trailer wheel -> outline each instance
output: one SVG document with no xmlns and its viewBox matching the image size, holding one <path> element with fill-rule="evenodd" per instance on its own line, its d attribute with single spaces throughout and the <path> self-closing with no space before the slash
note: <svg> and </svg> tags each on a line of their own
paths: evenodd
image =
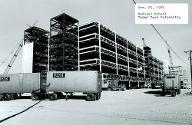
<svg viewBox="0 0 192 125">
<path fill-rule="evenodd" d="M 171 96 L 174 97 L 176 96 L 176 91 L 175 90 L 171 92 Z"/>
<path fill-rule="evenodd" d="M 163 92 L 162 91 L 161 96 L 165 96 L 165 92 Z"/>
<path fill-rule="evenodd" d="M 122 88 L 119 90 L 124 91 L 127 89 L 125 87 L 120 87 Z"/>
<path fill-rule="evenodd" d="M 39 98 L 38 94 L 33 93 L 31 96 L 31 99 L 34 100 L 38 100 Z"/>
<path fill-rule="evenodd" d="M 13 99 L 17 99 L 18 98 L 18 94 L 16 93 L 15 93 L 11 96 L 13 96 Z"/>
<path fill-rule="evenodd" d="M 51 94 L 49 94 L 48 97 L 50 100 L 56 100 L 57 98 L 57 94 L 53 93 Z"/>
<path fill-rule="evenodd" d="M 64 96 L 62 92 L 54 92 L 57 96 L 58 99 L 62 99 Z"/>
<path fill-rule="evenodd" d="M 86 99 L 86 101 L 95 101 L 96 99 L 96 94 L 87 94 Z"/>
<path fill-rule="evenodd" d="M 86 99 L 86 101 L 91 101 L 92 95 L 91 94 L 87 94 Z"/>
<path fill-rule="evenodd" d="M 177 91 L 177 94 L 180 94 L 181 92 L 181 90 L 179 88 Z"/>
<path fill-rule="evenodd" d="M 3 95 L 0 94 L 0 102 L 2 100 L 3 96 Z"/>
<path fill-rule="evenodd" d="M 5 101 L 9 101 L 11 99 L 11 95 L 9 94 L 4 94 L 3 97 L 4 102 Z"/>
<path fill-rule="evenodd" d="M 166 94 L 165 95 L 165 90 L 162 88 L 161 96 L 165 96 Z"/>
<path fill-rule="evenodd" d="M 99 100 L 100 98 L 100 93 L 97 93 L 96 96 L 96 100 Z"/>
</svg>

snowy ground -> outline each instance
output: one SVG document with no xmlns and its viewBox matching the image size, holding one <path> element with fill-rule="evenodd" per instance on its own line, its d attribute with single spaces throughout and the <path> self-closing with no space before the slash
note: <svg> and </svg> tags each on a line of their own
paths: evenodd
<svg viewBox="0 0 192 125">
<path fill-rule="evenodd" d="M 40 103 L 31 109 L 15 117 L 1 123 L 0 124 L 5 125 L 192 125 L 192 95 L 186 94 L 185 93 L 190 90 L 182 90 L 181 94 L 175 97 L 167 96 L 163 97 L 158 94 L 159 90 L 145 89 L 134 89 L 136 90 L 118 91 L 104 91 L 103 90 L 101 100 L 92 102 L 86 101 L 82 98 L 71 99 L 67 100 L 62 99 L 54 101 L 45 100 Z M 33 104 L 37 102 L 29 99 L 18 99 L 20 100 L 4 101 L 0 101 L 0 120 L 20 111 Z"/>
</svg>

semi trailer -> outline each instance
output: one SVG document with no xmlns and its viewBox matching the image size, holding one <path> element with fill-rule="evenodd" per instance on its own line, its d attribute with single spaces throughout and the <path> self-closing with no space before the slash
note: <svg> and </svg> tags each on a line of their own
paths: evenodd
<svg viewBox="0 0 192 125">
<path fill-rule="evenodd" d="M 164 76 L 164 80 L 162 88 L 162 95 L 164 96 L 168 94 L 172 94 L 170 95 L 173 96 L 173 97 L 177 95 L 178 93 L 179 95 L 181 91 L 180 84 L 180 76 L 177 74 L 165 74 Z"/>
<path fill-rule="evenodd" d="M 95 71 L 51 71 L 53 72 L 48 72 L 44 74 L 36 73 L 31 73 L 9 74 L 4 74 L 0 75 L 0 100 L 8 100 L 17 98 L 19 94 L 20 95 L 24 93 L 31 93 L 31 98 L 35 100 L 38 99 L 42 99 L 47 98 L 52 99 L 56 99 L 64 93 L 72 93 L 70 94 L 77 92 L 82 93 L 86 95 L 86 100 L 88 101 L 92 101 L 100 99 L 102 90 L 101 79 L 101 75 L 99 72 Z"/>
<path fill-rule="evenodd" d="M 17 98 L 20 95 L 24 93 L 31 93 L 36 90 L 40 90 L 40 74 L 38 73 L 20 73 L 18 74 L 1 74 L 0 77 L 0 100 L 8 100 Z"/>
</svg>

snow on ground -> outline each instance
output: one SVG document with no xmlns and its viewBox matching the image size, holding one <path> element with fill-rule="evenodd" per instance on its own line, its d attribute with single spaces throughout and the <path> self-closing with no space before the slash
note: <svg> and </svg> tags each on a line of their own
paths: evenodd
<svg viewBox="0 0 192 125">
<path fill-rule="evenodd" d="M 45 100 L 26 112 L 13 118 L 1 123 L 0 124 L 5 125 L 25 125 L 23 124 L 32 125 L 65 125 L 63 124 L 72 125 L 142 125 L 188 125 L 192 124 L 192 95 L 183 94 L 190 90 L 183 90 L 181 94 L 175 97 L 167 96 L 163 97 L 158 94 L 159 90 L 145 89 L 132 89 L 134 90 L 120 91 L 103 91 L 101 99 L 98 101 L 86 101 L 82 98 L 76 99 L 72 99 L 66 100 L 62 99 L 54 101 Z M 27 107 L 37 102 L 29 99 L 22 99 L 20 100 L 16 100 L 10 101 L 0 102 L 0 119 L 4 118 L 14 113 L 18 112 Z"/>
</svg>

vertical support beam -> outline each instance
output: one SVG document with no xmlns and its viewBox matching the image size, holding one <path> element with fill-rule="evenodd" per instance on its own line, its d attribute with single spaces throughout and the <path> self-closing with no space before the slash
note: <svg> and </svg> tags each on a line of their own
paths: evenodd
<svg viewBox="0 0 192 125">
<path fill-rule="evenodd" d="M 51 40 L 50 42 L 51 39 L 50 38 L 52 34 L 51 33 L 52 19 L 50 19 L 50 31 L 48 37 L 48 73 L 50 70 L 50 46 Z"/>
<path fill-rule="evenodd" d="M 129 78 L 128 85 L 130 89 L 130 76 L 129 63 L 129 50 L 128 45 L 129 47 L 129 40 L 127 43 L 127 57 L 128 69 L 128 76 Z"/>
<path fill-rule="evenodd" d="M 157 67 L 158 75 L 158 85 L 160 83 L 159 80 L 160 82 L 159 75 L 160 77 L 159 70 L 159 63 L 157 63 L 157 65 L 158 69 Z"/>
<path fill-rule="evenodd" d="M 52 28 L 51 30 L 52 26 L 52 17 L 50 20 L 50 29 L 48 43 L 48 72 L 52 70 L 51 66 L 52 67 L 50 64 L 51 59 L 49 58 L 51 57 L 50 54 L 51 56 L 50 52 L 51 40 L 52 32 Z"/>
<path fill-rule="evenodd" d="M 189 51 L 190 56 L 189 54 L 190 66 L 190 70 L 191 72 L 190 71 L 191 75 L 191 91 L 192 89 L 192 60 L 191 53 L 192 55 L 192 50 Z"/>
<path fill-rule="evenodd" d="M 63 38 L 62 45 L 63 43 L 63 48 L 62 55 L 63 53 L 62 60 L 63 64 L 62 68 L 64 68 L 61 70 L 65 71 L 66 70 L 65 67 L 65 60 L 66 62 L 65 56 L 66 56 L 65 52 L 65 48 L 66 36 L 66 28 L 65 21 L 65 17 L 63 17 L 62 25 L 63 29 L 62 32 L 63 36 L 62 40 Z"/>
<path fill-rule="evenodd" d="M 129 67 L 129 52 L 128 45 L 129 43 L 127 41 L 127 62 L 128 66 L 127 64 L 128 68 L 128 76 L 130 76 Z"/>
<path fill-rule="evenodd" d="M 78 61 L 77 59 L 78 63 L 78 71 L 80 71 L 80 59 L 79 48 L 80 50 L 79 45 L 79 21 L 78 24 L 78 42 L 77 40 L 78 44 L 78 49 L 77 47 L 78 55 Z"/>
<path fill-rule="evenodd" d="M 48 36 L 48 63 L 47 70 L 49 73 L 50 69 L 50 61 L 49 63 L 50 59 L 50 51 L 49 53 L 50 49 L 50 37 L 51 31 Z"/>
<path fill-rule="evenodd" d="M 146 75 L 145 70 L 146 66 L 145 62 L 144 49 L 143 50 L 143 69 L 144 79 L 144 83 L 146 86 Z"/>
<path fill-rule="evenodd" d="M 137 46 L 136 48 L 136 58 L 137 68 L 136 66 L 137 72 L 137 81 L 138 85 L 137 85 L 139 89 L 139 82 L 138 77 L 139 79 L 138 72 L 138 59 Z"/>
<path fill-rule="evenodd" d="M 99 71 L 102 72 L 102 67 L 101 62 L 102 64 L 101 51 L 101 25 L 99 21 L 98 25 L 99 31 L 99 63 L 100 61 L 99 68 L 100 68 Z"/>
<path fill-rule="evenodd" d="M 137 83 L 137 87 L 139 88 L 140 87 L 139 84 L 139 80 Z"/>
<path fill-rule="evenodd" d="M 115 34 L 115 45 L 116 51 L 115 49 L 116 53 L 115 51 L 116 55 L 116 74 L 118 75 L 119 74 L 118 71 L 118 52 L 117 51 L 118 47 L 117 46 L 116 33 Z"/>
</svg>

